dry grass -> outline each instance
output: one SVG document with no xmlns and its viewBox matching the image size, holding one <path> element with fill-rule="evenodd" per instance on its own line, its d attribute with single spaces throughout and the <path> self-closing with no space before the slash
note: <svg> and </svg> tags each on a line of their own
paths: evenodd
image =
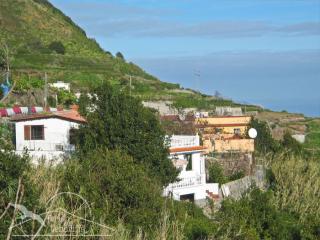
<svg viewBox="0 0 320 240">
<path fill-rule="evenodd" d="M 288 210 L 299 214 L 300 220 L 303 224 L 309 214 L 314 214 L 316 218 L 320 218 L 320 166 L 318 161 L 312 159 L 308 160 L 301 157 L 284 155 L 286 154 L 281 154 L 272 160 L 267 162 L 273 173 L 274 173 L 277 186 L 275 193 L 275 203 L 281 210 Z"/>
</svg>

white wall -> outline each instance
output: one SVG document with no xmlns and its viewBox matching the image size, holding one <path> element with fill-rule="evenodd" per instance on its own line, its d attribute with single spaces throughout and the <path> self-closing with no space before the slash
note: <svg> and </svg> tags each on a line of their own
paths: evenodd
<svg viewBox="0 0 320 240">
<path fill-rule="evenodd" d="M 58 89 L 64 89 L 68 91 L 70 91 L 70 83 L 66 83 L 61 81 L 58 81 L 58 82 L 50 84 L 50 86 L 51 86 Z"/>
<path fill-rule="evenodd" d="M 74 150 L 74 146 L 69 144 L 69 132 L 71 128 L 78 128 L 79 124 L 60 119 L 55 118 L 51 118 L 47 119 L 42 119 L 27 121 L 20 122 L 16 122 L 15 126 L 16 136 L 16 150 L 18 153 L 23 151 L 27 148 L 31 156 L 34 151 L 34 155 L 38 156 L 42 154 L 49 157 L 53 154 L 54 156 L 63 154 L 63 151 L 57 151 L 56 146 L 58 144 L 63 146 L 66 151 Z M 24 140 L 24 125 L 44 125 L 44 140 Z"/>
</svg>

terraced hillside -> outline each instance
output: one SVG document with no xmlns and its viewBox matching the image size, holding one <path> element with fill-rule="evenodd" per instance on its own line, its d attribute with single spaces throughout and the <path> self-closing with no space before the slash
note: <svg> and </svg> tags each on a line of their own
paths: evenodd
<svg viewBox="0 0 320 240">
<path fill-rule="evenodd" d="M 48 83 L 60 80 L 71 83 L 72 90 L 75 91 L 99 84 L 103 81 L 108 81 L 122 89 L 129 90 L 129 76 L 131 76 L 132 82 L 131 90 L 133 95 L 138 96 L 144 100 L 172 100 L 177 107 L 189 107 L 210 108 L 216 105 L 237 105 L 230 100 L 218 99 L 192 91 L 175 91 L 180 89 L 179 84 L 165 83 L 152 76 L 133 63 L 129 63 L 123 58 L 114 56 L 110 53 L 102 49 L 96 41 L 87 37 L 85 32 L 68 17 L 46 0 L 0 0 L 0 38 L 1 44 L 5 44 L 9 47 L 11 60 L 11 75 L 16 84 L 13 94 L 5 101 L 5 105 L 40 103 L 35 100 L 40 98 L 32 98 L 33 102 L 28 102 L 29 96 L 37 94 L 43 87 L 44 83 L 43 78 L 44 72 L 48 72 Z"/>
</svg>

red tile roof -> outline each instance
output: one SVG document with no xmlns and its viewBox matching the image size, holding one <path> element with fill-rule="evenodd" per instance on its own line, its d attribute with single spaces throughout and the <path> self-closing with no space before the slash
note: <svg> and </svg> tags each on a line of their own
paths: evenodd
<svg viewBox="0 0 320 240">
<path fill-rule="evenodd" d="M 62 119 L 68 121 L 81 123 L 85 123 L 86 121 L 77 111 L 73 110 L 66 110 L 68 111 L 49 112 L 33 114 L 29 114 L 19 115 L 12 116 L 10 120 L 14 122 L 26 121 L 30 121 L 34 120 L 43 119 L 55 118 Z"/>
<path fill-rule="evenodd" d="M 78 111 L 74 110 L 68 110 L 70 111 L 65 111 L 55 112 L 54 115 L 60 118 L 67 120 L 79 122 L 86 122 L 85 118 L 84 118 L 80 115 Z"/>
<path fill-rule="evenodd" d="M 177 115 L 162 115 L 164 116 L 160 116 L 160 120 L 165 121 L 180 121 L 179 116 Z"/>
<path fill-rule="evenodd" d="M 205 123 L 201 124 L 197 124 L 196 127 L 234 127 L 247 126 L 250 124 L 248 123 L 241 123 L 225 124 L 208 124 Z"/>
<path fill-rule="evenodd" d="M 184 152 L 199 151 L 203 151 L 207 148 L 203 146 L 194 146 L 192 147 L 184 147 L 174 148 L 170 148 L 170 153 Z"/>
</svg>

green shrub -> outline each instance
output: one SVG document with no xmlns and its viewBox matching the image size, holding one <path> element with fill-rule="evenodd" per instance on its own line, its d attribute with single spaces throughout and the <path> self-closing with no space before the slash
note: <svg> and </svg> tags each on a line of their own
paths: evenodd
<svg viewBox="0 0 320 240">
<path fill-rule="evenodd" d="M 248 129 L 252 128 L 256 129 L 258 134 L 254 142 L 255 144 L 255 150 L 260 153 L 262 154 L 271 153 L 275 154 L 281 150 L 281 145 L 273 138 L 269 128 L 266 122 L 263 122 L 256 119 L 252 119 L 249 125 Z"/>
<path fill-rule="evenodd" d="M 65 176 L 63 181 L 65 189 L 70 189 L 75 192 L 78 192 L 89 201 L 92 205 L 96 219 L 100 219 L 108 223 L 115 224 L 120 218 L 135 231 L 140 227 L 148 228 L 157 224 L 163 201 L 161 197 L 161 188 L 156 181 L 148 176 L 147 172 L 142 165 L 134 163 L 133 158 L 120 151 L 111 151 L 104 149 L 96 149 L 85 155 L 78 160 L 73 160 L 66 163 L 66 167 Z"/>
<path fill-rule="evenodd" d="M 283 147 L 284 148 L 290 152 L 300 155 L 303 154 L 303 148 L 302 144 L 300 144 L 297 140 L 293 138 L 289 132 L 286 132 L 283 137 L 283 141 L 282 139 L 281 143 Z"/>
<path fill-rule="evenodd" d="M 59 41 L 54 41 L 50 43 L 48 47 L 51 50 L 56 52 L 56 53 L 64 55 L 65 53 L 65 48 L 63 44 Z"/>
<path fill-rule="evenodd" d="M 230 181 L 234 181 L 242 178 L 245 177 L 245 173 L 242 171 L 237 171 L 238 172 L 234 172 L 232 175 L 228 176 L 228 180 Z"/>
<path fill-rule="evenodd" d="M 174 181 L 178 174 L 172 163 L 168 158 L 168 146 L 164 145 L 166 137 L 158 119 L 153 112 L 143 106 L 141 102 L 125 93 L 117 91 L 107 83 L 105 83 L 94 90 L 90 93 L 94 96 L 90 99 L 86 97 L 86 94 L 82 94 L 79 102 L 82 115 L 86 117 L 87 121 L 86 125 L 80 127 L 78 137 L 79 141 L 78 144 L 80 152 L 89 152 L 96 148 L 103 147 L 110 149 L 121 149 L 134 158 L 135 162 L 143 164 L 150 172 L 154 176 L 158 177 L 158 180 L 164 185 Z M 95 111 L 88 111 L 94 107 Z"/>
<path fill-rule="evenodd" d="M 227 182 L 228 181 L 226 177 L 223 172 L 223 169 L 219 163 L 215 162 L 209 166 L 209 182 L 212 183 L 216 183 L 223 184 Z"/>
<path fill-rule="evenodd" d="M 59 90 L 57 93 L 58 104 L 66 106 L 69 106 L 75 103 L 76 103 L 77 98 L 76 97 L 73 93 L 66 90 Z"/>
<path fill-rule="evenodd" d="M 301 239 L 301 231 L 296 217 L 288 212 L 279 210 L 274 205 L 272 192 L 263 192 L 256 188 L 251 191 L 250 194 L 237 201 L 229 199 L 223 201 L 221 209 L 217 214 L 216 219 L 219 223 L 219 230 L 214 235 L 215 239 L 241 239 Z"/>
<path fill-rule="evenodd" d="M 43 88 L 44 86 L 44 80 L 38 77 L 34 76 L 22 75 L 22 77 L 18 79 L 17 78 L 15 89 L 16 91 L 23 92 L 27 91 L 31 89 L 36 89 Z"/>
</svg>

